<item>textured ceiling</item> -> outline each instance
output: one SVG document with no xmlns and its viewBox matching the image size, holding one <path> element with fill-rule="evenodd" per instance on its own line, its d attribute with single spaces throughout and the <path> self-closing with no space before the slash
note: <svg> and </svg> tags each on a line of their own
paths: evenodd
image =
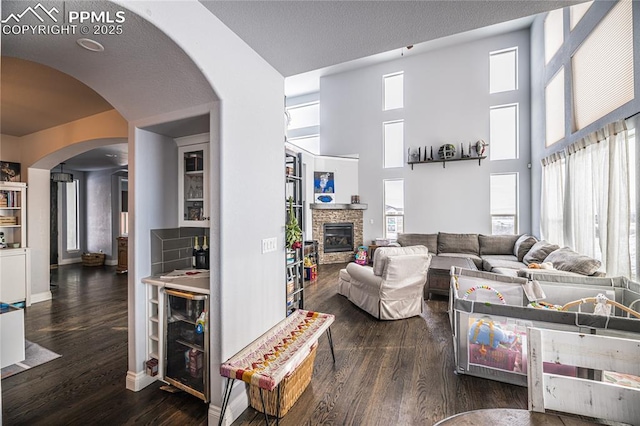
<svg viewBox="0 0 640 426">
<path fill-rule="evenodd" d="M 403 47 L 539 13 L 584 1 L 557 1 L 553 0 L 533 1 L 499 1 L 495 0 L 459 1 L 231 1 L 200 0 L 203 4 L 277 70 L 286 77 Z"/>
<path fill-rule="evenodd" d="M 82 35 L 61 34 L 51 35 L 1 35 L 1 54 L 42 63 L 74 77 L 93 89 L 115 108 L 126 119 L 130 121 L 204 104 L 217 99 L 213 90 L 197 67 L 182 50 L 161 31 L 133 13 L 113 3 L 105 1 L 39 1 L 48 9 L 55 7 L 59 10 L 83 10 L 110 13 L 113 17 L 118 10 L 126 12 L 121 35 L 89 35 L 106 47 L 103 53 L 91 52 L 80 47 L 76 42 Z M 4 20 L 12 13 L 20 14 L 30 2 L 2 0 L 2 16 Z M 31 23 L 39 24 L 34 16 L 26 15 L 19 24 Z"/>
<path fill-rule="evenodd" d="M 0 131 L 4 134 L 15 136 L 22 136 L 112 109 L 113 107 L 92 89 L 70 76 L 44 65 L 33 62 L 10 57 L 1 57 L 1 82 L 0 103 L 2 113 L 0 123 Z"/>
<path fill-rule="evenodd" d="M 81 171 L 95 171 L 105 169 L 110 169 L 120 167 L 126 170 L 128 163 L 128 145 L 125 140 L 119 139 L 113 139 L 114 144 L 109 145 L 91 150 L 66 160 L 64 167 L 65 169 Z"/>
</svg>

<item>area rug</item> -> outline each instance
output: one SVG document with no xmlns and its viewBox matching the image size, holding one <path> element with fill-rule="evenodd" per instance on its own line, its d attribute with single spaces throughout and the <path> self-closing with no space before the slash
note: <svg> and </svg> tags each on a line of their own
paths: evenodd
<svg viewBox="0 0 640 426">
<path fill-rule="evenodd" d="M 1 370 L 1 379 L 4 379 L 37 366 L 48 362 L 62 356 L 35 343 L 25 340 L 25 355 L 26 357 L 24 361 L 8 366 Z"/>
</svg>

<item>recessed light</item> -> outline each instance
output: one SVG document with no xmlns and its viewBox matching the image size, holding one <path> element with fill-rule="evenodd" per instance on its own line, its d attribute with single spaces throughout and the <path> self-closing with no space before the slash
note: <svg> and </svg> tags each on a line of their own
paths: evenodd
<svg viewBox="0 0 640 426">
<path fill-rule="evenodd" d="M 100 43 L 94 40 L 86 38 L 82 38 L 77 40 L 78 45 L 88 50 L 96 52 L 100 52 L 104 51 L 104 46 Z"/>
</svg>

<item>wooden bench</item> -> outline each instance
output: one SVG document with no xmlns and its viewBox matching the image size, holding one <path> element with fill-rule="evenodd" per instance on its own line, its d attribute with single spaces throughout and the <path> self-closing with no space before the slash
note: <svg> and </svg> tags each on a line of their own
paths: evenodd
<svg viewBox="0 0 640 426">
<path fill-rule="evenodd" d="M 263 397 L 262 390 L 270 391 L 277 388 L 278 410 L 275 423 L 279 425 L 280 391 L 280 382 L 300 365 L 322 334 L 326 331 L 334 363 L 335 357 L 330 327 L 334 320 L 334 315 L 302 310 L 298 309 L 290 315 L 221 365 L 220 375 L 227 378 L 226 388 L 224 393 L 219 425 L 222 425 L 225 413 L 230 397 L 233 382 L 237 379 L 259 387 L 266 423 L 269 424 Z"/>
</svg>

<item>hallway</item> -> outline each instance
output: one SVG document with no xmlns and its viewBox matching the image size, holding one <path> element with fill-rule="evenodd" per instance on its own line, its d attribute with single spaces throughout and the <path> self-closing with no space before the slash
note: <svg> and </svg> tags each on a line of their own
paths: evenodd
<svg viewBox="0 0 640 426">
<path fill-rule="evenodd" d="M 127 372 L 127 275 L 116 275 L 114 267 L 84 267 L 79 264 L 58 267 L 51 272 L 53 300 L 35 304 L 25 310 L 25 335 L 27 339 L 62 355 L 60 358 L 8 378 L 2 381 L 2 394 L 3 422 L 7 425 L 52 425 L 99 424 L 122 425 L 138 423 L 160 425 L 191 424 L 206 424 L 208 404 L 184 393 L 171 394 L 158 389 L 163 383 L 156 383 L 137 393 L 126 390 L 125 379 Z"/>
</svg>

